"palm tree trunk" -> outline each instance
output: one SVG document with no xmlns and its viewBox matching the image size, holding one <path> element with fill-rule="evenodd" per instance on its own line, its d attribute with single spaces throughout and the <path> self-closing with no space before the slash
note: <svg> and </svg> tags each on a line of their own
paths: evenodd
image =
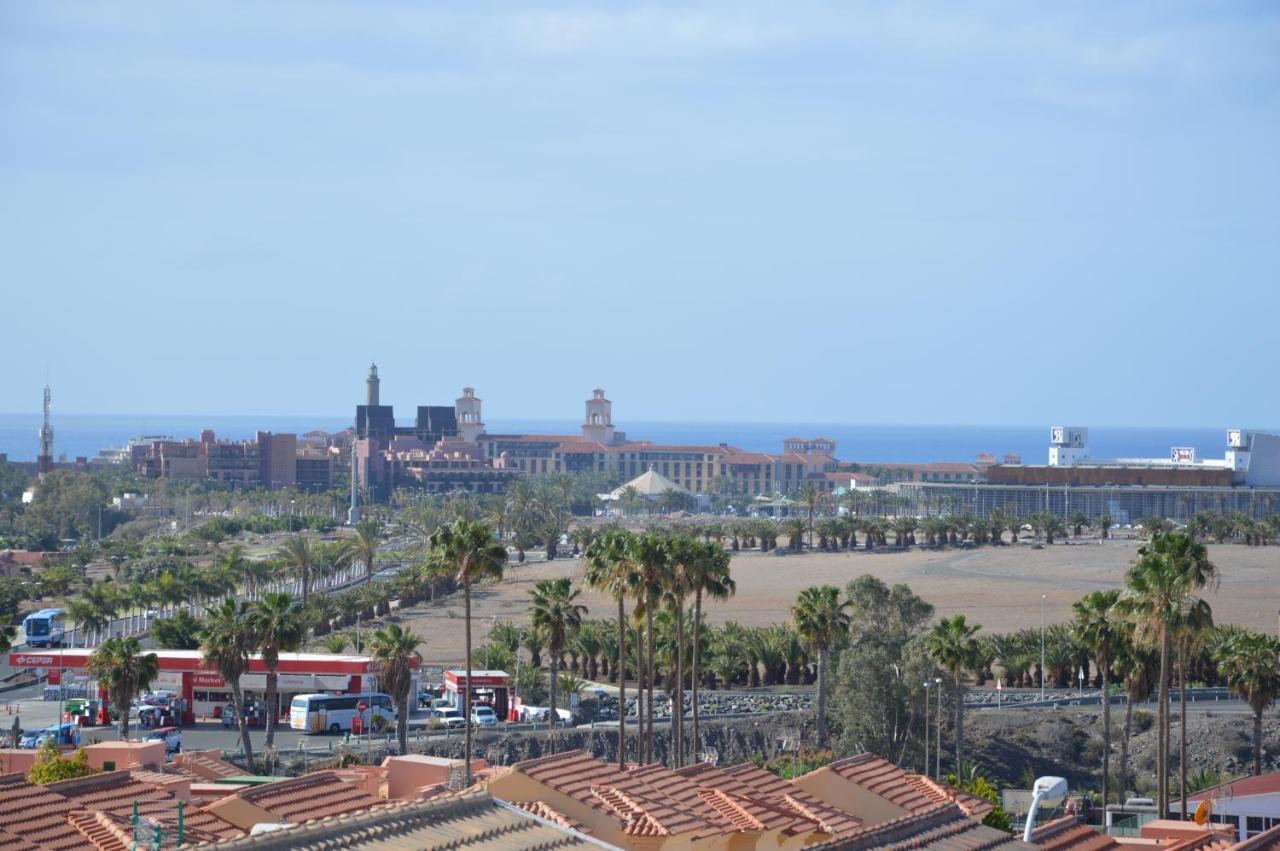
<svg viewBox="0 0 1280 851">
<path fill-rule="evenodd" d="M 549 658 L 550 676 L 549 701 L 548 724 L 549 728 L 554 728 L 557 712 L 557 700 L 559 653 L 555 648 L 550 648 Z"/>
<path fill-rule="evenodd" d="M 1132 698 L 1126 694 L 1126 705 L 1124 727 L 1121 750 L 1121 762 L 1119 774 L 1119 787 L 1118 802 L 1123 806 L 1127 792 L 1129 747 L 1132 724 L 1132 715 L 1133 709 Z"/>
<path fill-rule="evenodd" d="M 1109 802 L 1109 768 L 1111 748 L 1111 726 L 1109 680 L 1109 662 L 1106 658 L 1100 657 L 1098 663 L 1101 669 L 1102 685 L 1103 719 L 1103 735 L 1104 743 L 1102 789 L 1103 806 L 1104 810 Z"/>
<path fill-rule="evenodd" d="M 1160 644 L 1160 663 L 1158 693 L 1159 707 L 1158 711 L 1157 794 L 1158 818 L 1168 818 L 1168 745 L 1169 657 L 1170 647 L 1167 633 L 1162 628 Z"/>
<path fill-rule="evenodd" d="M 403 756 L 408 753 L 407 744 L 408 714 L 409 716 L 409 696 L 407 691 L 401 700 L 398 708 L 397 721 L 397 735 L 399 746 L 399 755 Z"/>
<path fill-rule="evenodd" d="M 471 706 L 471 685 L 470 681 L 472 661 L 471 607 L 469 570 L 463 570 L 464 606 L 464 628 L 465 638 L 466 686 L 463 690 L 463 710 L 466 721 L 464 729 L 464 787 L 469 789 L 471 782 L 472 739 Z"/>
<path fill-rule="evenodd" d="M 248 770 L 253 773 L 255 769 L 250 736 L 247 720 L 243 713 L 243 697 L 241 687 L 238 679 L 233 679 L 229 684 L 231 688 L 234 704 L 233 708 L 240 732 L 241 742 L 245 756 Z"/>
<path fill-rule="evenodd" d="M 698 590 L 695 594 L 692 659 L 691 695 L 692 721 L 692 747 L 695 758 L 701 752 L 699 730 L 699 706 L 700 646 L 700 631 L 702 591 Z"/>
<path fill-rule="evenodd" d="M 958 670 L 955 677 L 955 771 L 958 781 L 961 777 L 962 772 L 961 763 L 963 740 L 963 720 L 964 706 L 963 701 L 964 691 Z"/>
<path fill-rule="evenodd" d="M 654 679 L 655 675 L 654 654 L 654 644 L 652 602 L 646 604 L 647 683 L 646 681 L 647 697 L 647 732 L 648 746 L 647 750 L 649 761 L 653 761 L 654 741 L 653 712 L 654 700 Z"/>
<path fill-rule="evenodd" d="M 684 611 L 682 601 L 676 600 L 676 679 L 672 715 L 672 732 L 675 746 L 674 753 L 674 767 L 678 768 L 683 765 L 684 745 L 683 720 L 684 669 L 683 662 L 684 654 L 683 615 Z"/>
<path fill-rule="evenodd" d="M 825 748 L 827 740 L 826 709 L 827 693 L 827 672 L 829 652 L 825 646 L 820 649 L 819 654 L 817 678 L 817 716 L 816 727 L 818 747 Z"/>
<path fill-rule="evenodd" d="M 266 674 L 266 695 L 267 713 L 265 731 L 265 748 L 269 749 L 273 747 L 278 714 L 278 674 L 274 666 Z"/>
<path fill-rule="evenodd" d="M 624 769 L 626 760 L 626 735 L 625 731 L 626 717 L 626 691 L 625 687 L 626 671 L 626 633 L 624 599 L 620 594 L 617 599 L 618 605 L 618 629 L 619 633 L 618 674 L 619 692 L 618 715 L 618 763 L 620 769 Z"/>
<path fill-rule="evenodd" d="M 118 718 L 118 735 L 120 741 L 127 741 L 129 732 L 129 716 L 128 707 L 129 699 L 120 700 L 123 695 L 112 695 L 111 697 L 117 708 Z M 123 710 L 119 708 L 124 706 Z"/>
<path fill-rule="evenodd" d="M 1186 820 L 1187 790 L 1187 750 L 1186 727 L 1187 722 L 1186 695 L 1186 662 L 1184 649 L 1180 648 L 1178 652 L 1180 717 L 1179 764 L 1180 778 L 1180 807 L 1179 820 Z"/>
<path fill-rule="evenodd" d="M 1253 772 L 1255 776 L 1260 776 L 1262 772 L 1263 713 L 1255 708 L 1253 722 Z"/>
<path fill-rule="evenodd" d="M 644 647 L 643 630 L 637 625 L 636 635 L 637 675 L 637 729 L 638 733 L 637 754 L 637 763 L 646 764 L 645 752 L 647 741 L 644 723 L 647 714 L 644 706 L 645 694 L 646 668 Z"/>
</svg>

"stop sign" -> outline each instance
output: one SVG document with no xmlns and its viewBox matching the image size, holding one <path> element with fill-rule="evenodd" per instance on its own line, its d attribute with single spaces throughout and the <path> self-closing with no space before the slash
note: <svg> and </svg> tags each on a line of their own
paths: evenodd
<svg viewBox="0 0 1280 851">
<path fill-rule="evenodd" d="M 366 703 L 362 700 L 358 702 L 357 707 L 358 711 L 363 713 L 368 707 Z"/>
</svg>

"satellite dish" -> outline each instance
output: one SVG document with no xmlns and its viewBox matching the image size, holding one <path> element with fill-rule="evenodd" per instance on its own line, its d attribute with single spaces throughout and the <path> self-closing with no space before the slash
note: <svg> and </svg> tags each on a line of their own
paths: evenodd
<svg viewBox="0 0 1280 851">
<path fill-rule="evenodd" d="M 1193 818 L 1195 823 L 1202 826 L 1209 823 L 1212 815 L 1213 808 L 1212 799 L 1206 798 L 1199 803 L 1195 810 Z"/>
</svg>

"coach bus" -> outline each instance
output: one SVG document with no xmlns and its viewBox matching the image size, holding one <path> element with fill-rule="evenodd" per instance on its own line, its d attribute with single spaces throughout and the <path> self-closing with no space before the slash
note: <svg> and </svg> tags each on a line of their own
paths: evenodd
<svg viewBox="0 0 1280 851">
<path fill-rule="evenodd" d="M 30 614 L 24 618 L 22 625 L 27 644 L 33 647 L 61 647 L 65 636 L 64 622 L 65 610 L 57 608 L 46 608 Z"/>
<path fill-rule="evenodd" d="M 384 693 L 375 693 L 334 695 L 322 694 L 306 694 L 295 696 L 290 705 L 290 728 L 311 733 L 324 732 L 351 732 L 354 717 L 361 717 L 364 722 L 371 724 L 373 717 L 381 717 L 391 724 L 395 721 L 397 714 L 391 697 Z M 367 707 L 362 714 L 358 707 L 362 701 Z"/>
</svg>

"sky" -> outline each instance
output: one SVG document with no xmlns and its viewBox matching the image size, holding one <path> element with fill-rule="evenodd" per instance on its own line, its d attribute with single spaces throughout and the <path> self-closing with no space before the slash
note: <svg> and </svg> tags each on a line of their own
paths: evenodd
<svg viewBox="0 0 1280 851">
<path fill-rule="evenodd" d="M 0 412 L 36 410 L 47 375 L 61 412 L 349 414 L 371 359 L 382 373 L 383 401 L 402 408 L 447 402 L 474 385 L 490 418 L 571 418 L 597 385 L 614 400 L 615 420 L 1195 425 L 1280 424 L 1274 369 L 1280 361 L 1280 4 L 1264 2 L 992 2 L 562 3 L 276 2 L 192 4 L 0 1 Z"/>
</svg>

